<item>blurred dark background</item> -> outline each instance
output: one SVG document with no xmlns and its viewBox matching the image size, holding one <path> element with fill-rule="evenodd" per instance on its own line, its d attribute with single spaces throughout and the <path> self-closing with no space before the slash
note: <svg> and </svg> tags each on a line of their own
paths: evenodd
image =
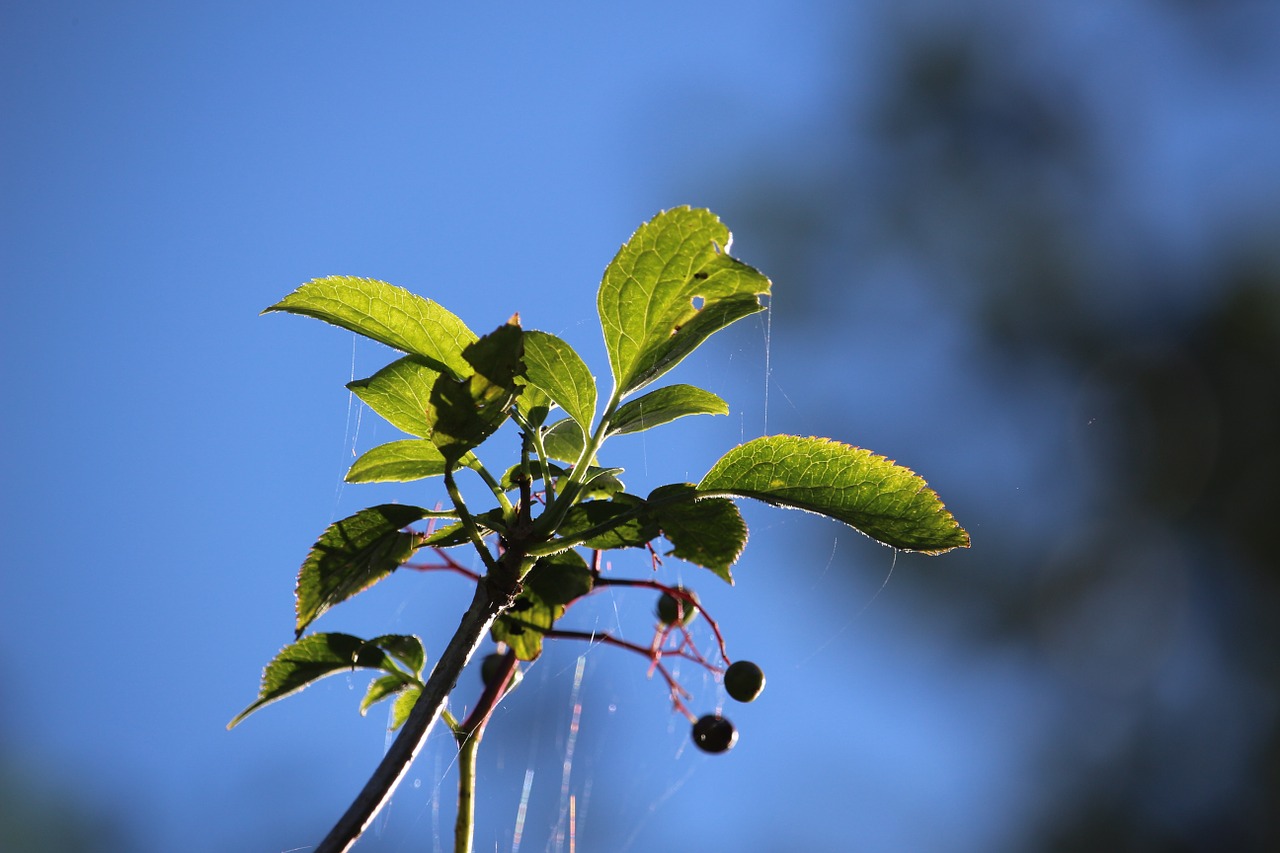
<svg viewBox="0 0 1280 853">
<path fill-rule="evenodd" d="M 1266 1 L 865 3 L 654 5 L 639 13 L 496 6 L 445 13 L 332 8 L 117 15 L 69 5 L 7 12 L 4 138 L 4 363 L 14 382 L 6 420 L 4 662 L 0 664 L 0 849 L 17 851 L 309 849 L 378 759 L 385 721 L 351 713 L 364 681 L 319 685 L 227 735 L 221 726 L 250 699 L 258 669 L 288 638 L 291 571 L 322 524 L 379 500 L 338 484 L 353 416 L 339 385 L 387 360 L 334 332 L 252 315 L 305 278 L 338 272 L 382 277 L 438 299 L 481 330 L 519 309 L 527 325 L 564 335 L 606 374 L 590 299 L 612 249 L 655 210 L 683 203 L 712 207 L 735 231 L 735 252 L 775 280 L 771 316 L 740 323 L 678 377 L 723 393 L 736 414 L 632 446 L 628 484 L 697 478 L 725 447 L 767 431 L 830 435 L 896 458 L 926 477 L 973 536 L 973 549 L 936 558 L 892 554 L 816 519 L 751 507 L 752 538 L 732 592 L 689 574 L 727 629 L 732 647 L 764 664 L 771 686 L 739 719 L 744 738 L 729 758 L 698 757 L 641 663 L 604 649 L 551 648 L 495 720 L 482 753 L 481 847 L 565 850 L 566 797 L 574 795 L 580 850 L 1274 851 L 1280 848 L 1280 568 L 1275 548 L 1280 449 L 1280 6 Z M 440 849 L 452 816 L 448 738 L 430 745 L 410 786 L 359 850 Z M 434 592 L 379 591 L 326 630 L 447 630 L 467 595 L 463 584 L 433 577 Z M 614 599 L 582 605 L 578 625 L 644 637 L 649 601 L 618 615 Z M 511 835 L 517 806 L 530 790 L 528 838 Z M 395 437 L 367 423 L 354 433 L 362 449 Z M 686 672 L 706 706 L 717 687 Z M 566 739 L 574 704 L 582 705 L 579 737 Z"/>
</svg>

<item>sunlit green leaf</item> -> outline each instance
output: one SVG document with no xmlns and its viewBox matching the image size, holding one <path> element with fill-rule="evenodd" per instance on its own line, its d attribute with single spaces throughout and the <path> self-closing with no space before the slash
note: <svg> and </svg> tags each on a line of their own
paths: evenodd
<svg viewBox="0 0 1280 853">
<path fill-rule="evenodd" d="M 421 693 L 421 688 L 417 686 L 410 686 L 401 691 L 394 702 L 390 729 L 394 731 L 402 726 L 407 719 Z"/>
<path fill-rule="evenodd" d="M 893 548 L 934 554 L 969 545 L 969 536 L 924 481 L 909 469 L 866 450 L 827 439 L 790 436 L 771 436 L 753 440 L 730 451 L 718 461 L 698 485 L 701 492 L 727 493 L 754 498 L 779 506 L 800 509 L 834 518 Z"/>
<path fill-rule="evenodd" d="M 547 454 L 550 458 L 570 463 L 576 463 L 585 448 L 585 438 L 581 427 L 571 417 L 556 422 L 544 430 L 542 440 Z"/>
<path fill-rule="evenodd" d="M 598 295 L 598 308 L 616 387 L 622 396 L 639 389 L 669 370 L 713 333 L 763 307 L 758 297 L 769 292 L 770 282 L 760 272 L 728 256 L 731 234 L 711 211 L 683 207 L 663 212 L 644 225 L 623 246 L 606 269 Z"/>
<path fill-rule="evenodd" d="M 351 382 L 346 386 L 374 411 L 402 431 L 425 439 L 430 435 L 432 424 L 428 415 L 428 405 L 432 387 L 441 374 L 416 356 L 406 356 L 386 366 L 371 377 Z"/>
<path fill-rule="evenodd" d="M 346 482 L 355 483 L 386 482 L 404 482 L 442 475 L 445 470 L 445 459 L 433 442 L 421 439 L 410 439 L 392 442 L 374 447 L 360 456 L 351 466 L 345 478 Z"/>
<path fill-rule="evenodd" d="M 677 384 L 656 389 L 624 404 L 615 413 L 609 425 L 610 434 L 622 434 L 638 432 L 690 415 L 704 414 L 727 415 L 730 409 L 723 399 L 712 393 L 688 384 Z"/>
<path fill-rule="evenodd" d="M 258 699 L 238 715 L 227 726 L 231 729 L 250 714 L 262 707 L 299 691 L 318 679 L 343 671 L 350 671 L 358 667 L 382 669 L 395 674 L 395 668 L 388 662 L 386 653 L 373 641 L 367 641 L 351 635 L 338 633 L 321 633 L 308 636 L 283 648 L 264 670 Z"/>
<path fill-rule="evenodd" d="M 590 430 L 596 407 L 596 387 L 594 378 L 581 358 L 566 342 L 551 334 L 538 331 L 525 332 L 525 360 L 528 381 L 542 390 L 586 431 Z"/>
<path fill-rule="evenodd" d="M 377 637 L 369 641 L 383 650 L 389 655 L 407 667 L 410 673 L 416 677 L 421 677 L 425 665 L 426 655 L 421 639 L 414 635 L 408 635 L 390 634 Z"/>
<path fill-rule="evenodd" d="M 728 583 L 734 583 L 730 569 L 740 556 L 746 544 L 748 529 L 737 508 L 731 500 L 722 498 L 696 499 L 697 492 L 692 484 L 679 484 L 658 488 L 649 497 L 651 516 L 661 529 L 661 533 L 674 547 L 671 553 L 676 557 L 709 569 Z M 686 496 L 685 500 L 670 500 L 678 496 Z"/>
<path fill-rule="evenodd" d="M 369 587 L 389 574 L 410 557 L 420 544 L 421 537 L 400 531 L 407 525 L 427 517 L 428 511 L 418 507 L 389 504 L 368 508 L 329 526 L 311 549 L 300 570 L 296 586 L 297 634 L 301 634 L 311 622 L 331 607 Z"/>
<path fill-rule="evenodd" d="M 477 337 L 455 315 L 433 302 L 402 288 L 372 279 L 344 276 L 333 276 L 308 282 L 262 313 L 280 311 L 313 317 L 371 338 L 401 351 L 419 356 L 438 369 L 461 377 L 469 374 L 472 370 L 462 356 L 462 350 Z"/>
<path fill-rule="evenodd" d="M 369 708 L 376 703 L 396 694 L 413 683 L 398 675 L 388 675 L 377 678 L 371 682 L 365 695 L 360 704 L 360 715 L 366 715 Z"/>
</svg>

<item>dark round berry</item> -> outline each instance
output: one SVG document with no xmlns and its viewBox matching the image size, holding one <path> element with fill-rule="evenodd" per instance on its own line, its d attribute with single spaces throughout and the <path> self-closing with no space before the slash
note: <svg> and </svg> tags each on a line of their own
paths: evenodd
<svg viewBox="0 0 1280 853">
<path fill-rule="evenodd" d="M 487 686 L 497 678 L 502 670 L 504 655 L 499 653 L 491 653 L 482 660 L 480 671 L 483 683 Z M 518 684 L 522 677 L 520 669 L 516 667 L 507 686 L 508 692 Z"/>
<path fill-rule="evenodd" d="M 726 690 L 730 697 L 739 702 L 750 702 L 755 700 L 765 687 L 765 677 L 760 667 L 751 661 L 740 660 L 731 664 L 724 673 L 723 682 Z"/>
<path fill-rule="evenodd" d="M 704 751 L 710 753 L 721 753 L 729 751 L 737 741 L 737 732 L 732 722 L 717 714 L 703 716 L 693 725 L 692 734 L 695 745 Z"/>
<path fill-rule="evenodd" d="M 665 592 L 659 598 L 656 608 L 656 615 L 663 625 L 674 625 L 678 619 L 681 625 L 688 625 L 697 614 L 697 606 L 684 599 L 679 599 Z M 676 587 L 675 589 L 685 592 L 696 602 L 697 598 L 696 594 L 681 587 Z"/>
</svg>

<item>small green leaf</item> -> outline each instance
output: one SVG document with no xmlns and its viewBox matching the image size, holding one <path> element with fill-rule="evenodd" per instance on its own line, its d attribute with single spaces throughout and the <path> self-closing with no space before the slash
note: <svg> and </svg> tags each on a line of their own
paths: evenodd
<svg viewBox="0 0 1280 853">
<path fill-rule="evenodd" d="M 469 543 L 471 540 L 463 525 L 459 522 L 435 530 L 420 541 L 418 547 L 434 547 L 447 548 Z M 472 516 L 482 536 L 487 536 L 493 533 L 503 533 L 506 529 L 503 523 L 503 516 L 501 508 L 494 508 Z"/>
<path fill-rule="evenodd" d="M 398 695 L 393 706 L 392 719 L 389 729 L 394 731 L 405 723 L 421 693 L 421 688 L 415 685 L 406 688 Z"/>
<path fill-rule="evenodd" d="M 728 256 L 731 234 L 711 211 L 681 207 L 661 213 L 640 227 L 606 268 L 598 295 L 598 309 L 618 396 L 625 396 L 664 374 L 715 332 L 748 315 L 764 309 L 758 297 L 769 292 L 771 282 L 758 271 Z"/>
<path fill-rule="evenodd" d="M 556 422 L 544 430 L 542 437 L 544 448 L 550 458 L 570 463 L 576 463 L 585 448 L 585 438 L 582 428 L 571 417 Z"/>
<path fill-rule="evenodd" d="M 421 536 L 400 532 L 403 527 L 428 516 L 428 511 L 418 507 L 398 505 L 379 505 L 362 511 L 329 526 L 311 549 L 300 570 L 296 586 L 297 634 L 301 635 L 308 625 L 331 607 L 373 585 L 410 558 L 421 542 Z"/>
<path fill-rule="evenodd" d="M 557 555 L 540 559 L 525 577 L 523 586 L 534 593 L 547 605 L 566 607 L 574 601 L 590 593 L 593 588 L 594 578 L 584 559 L 576 551 L 567 551 Z"/>
<path fill-rule="evenodd" d="M 596 387 L 594 378 L 581 358 L 566 342 L 551 334 L 538 331 L 525 332 L 525 361 L 528 381 L 543 391 L 572 418 L 580 424 L 584 432 L 589 431 L 594 418 L 596 402 Z"/>
<path fill-rule="evenodd" d="M 262 313 L 280 311 L 313 317 L 368 337 L 404 352 L 420 356 L 438 370 L 451 372 L 460 378 L 471 371 L 461 351 L 477 337 L 455 315 L 433 302 L 402 288 L 371 279 L 345 276 L 333 276 L 308 282 Z"/>
<path fill-rule="evenodd" d="M 688 384 L 677 384 L 657 389 L 624 404 L 616 411 L 609 425 L 610 434 L 622 434 L 638 432 L 690 415 L 704 414 L 727 415 L 730 409 L 723 399 L 712 393 Z"/>
<path fill-rule="evenodd" d="M 617 493 L 609 500 L 585 501 L 570 508 L 556 532 L 558 537 L 591 548 L 603 550 L 628 547 L 642 547 L 659 535 L 659 528 L 638 497 L 624 493 Z M 591 536 L 579 541 L 578 537 L 594 530 Z"/>
<path fill-rule="evenodd" d="M 426 655 L 420 638 L 414 635 L 404 635 L 392 634 L 377 637 L 369 641 L 406 666 L 412 675 L 420 678 L 426 661 Z"/>
<path fill-rule="evenodd" d="M 467 347 L 463 355 L 475 370 L 467 379 L 459 380 L 443 375 L 436 380 L 431 391 L 428 418 L 435 420 L 430 437 L 447 461 L 456 461 L 495 432 L 508 416 L 511 407 L 523 384 L 523 333 L 514 319 Z"/>
<path fill-rule="evenodd" d="M 336 633 L 312 634 L 283 648 L 264 670 L 258 699 L 233 719 L 228 725 L 229 730 L 256 710 L 299 691 L 320 678 L 359 667 L 394 670 L 387 661 L 386 653 L 374 643 L 351 635 Z"/>
<path fill-rule="evenodd" d="M 505 491 L 509 491 L 518 487 L 517 479 L 522 469 L 519 463 L 509 468 L 500 479 L 500 486 Z M 538 459 L 529 459 L 529 470 L 533 483 L 543 479 L 542 465 Z M 565 469 L 550 463 L 548 467 L 551 478 L 556 478 L 564 475 Z"/>
<path fill-rule="evenodd" d="M 428 405 L 432 387 L 441 374 L 416 356 L 406 356 L 388 365 L 369 378 L 350 382 L 346 387 L 374 411 L 402 431 L 420 438 L 428 438 L 433 425 L 428 416 Z"/>
<path fill-rule="evenodd" d="M 733 584 L 730 568 L 737 561 L 746 545 L 748 528 L 732 500 L 722 498 L 696 499 L 697 492 L 692 484 L 679 484 L 657 488 L 647 499 L 652 505 L 649 511 L 661 529 L 661 533 L 674 547 L 672 554 L 681 559 L 709 569 L 728 583 Z M 683 496 L 686 500 L 670 500 Z"/>
<path fill-rule="evenodd" d="M 407 439 L 388 443 L 373 448 L 361 455 L 351 466 L 345 477 L 346 482 L 353 483 L 388 482 L 405 482 L 442 475 L 445 469 L 445 458 L 433 442 L 420 439 Z"/>
<path fill-rule="evenodd" d="M 552 628 L 556 620 L 562 616 L 568 604 L 591 591 L 593 580 L 590 571 L 582 557 L 574 551 L 569 550 L 556 555 L 540 559 L 526 577 L 523 589 L 510 609 L 496 620 L 491 631 L 494 641 L 508 644 L 521 661 L 534 661 L 541 654 L 544 631 Z"/>
<path fill-rule="evenodd" d="M 834 518 L 885 544 L 898 549 L 934 554 L 969 545 L 969 537 L 924 480 L 908 469 L 867 450 L 826 439 L 791 436 L 770 436 L 751 441 L 730 451 L 718 461 L 698 485 L 699 491 L 731 494 L 758 499 L 771 504 L 808 511 Z"/>
<path fill-rule="evenodd" d="M 378 702 L 398 693 L 414 682 L 407 681 L 403 676 L 391 675 L 386 675 L 371 681 L 365 696 L 360 703 L 360 712 L 362 716 L 367 714 L 368 709 Z"/>
</svg>

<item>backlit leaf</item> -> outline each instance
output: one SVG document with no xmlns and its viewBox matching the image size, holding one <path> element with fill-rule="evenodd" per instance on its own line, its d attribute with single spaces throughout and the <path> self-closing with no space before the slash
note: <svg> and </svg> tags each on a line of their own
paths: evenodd
<svg viewBox="0 0 1280 853">
<path fill-rule="evenodd" d="M 624 404 L 617 409 L 609 425 L 610 434 L 622 434 L 638 432 L 690 415 L 702 414 L 727 415 L 730 409 L 723 399 L 712 393 L 688 384 L 677 384 L 656 389 Z"/>
<path fill-rule="evenodd" d="M 388 365 L 369 378 L 350 382 L 346 387 L 374 411 L 403 432 L 423 438 L 430 436 L 432 423 L 428 415 L 428 405 L 432 387 L 441 374 L 416 356 L 406 356 Z"/>
<path fill-rule="evenodd" d="M 401 351 L 419 356 L 438 369 L 462 377 L 472 372 L 461 351 L 477 337 L 455 315 L 433 302 L 402 288 L 372 279 L 346 276 L 333 276 L 309 281 L 263 312 L 280 311 L 313 317 L 371 338 Z"/>
<path fill-rule="evenodd" d="M 405 482 L 444 474 L 445 459 L 433 442 L 421 439 L 409 439 L 384 444 L 373 448 L 361 455 L 351 466 L 345 478 L 346 482 L 355 483 L 386 482 Z"/>
<path fill-rule="evenodd" d="M 311 622 L 331 607 L 369 587 L 389 574 L 409 558 L 420 544 L 421 537 L 400 530 L 408 525 L 427 517 L 428 511 L 418 507 L 388 504 L 366 509 L 329 526 L 312 548 L 301 567 L 296 585 L 297 635 L 301 634 Z"/>
<path fill-rule="evenodd" d="M 351 635 L 338 633 L 320 633 L 305 637 L 285 647 L 264 669 L 258 699 L 230 722 L 227 728 L 232 728 L 253 712 L 266 705 L 298 692 L 313 682 L 327 676 L 359 667 L 386 670 L 395 676 L 396 670 L 388 661 L 386 652 L 374 641 L 367 641 Z"/>
<path fill-rule="evenodd" d="M 640 227 L 607 267 L 598 294 L 598 308 L 615 383 L 621 397 L 635 391 L 667 372 L 715 331 L 764 308 L 758 297 L 769 292 L 770 282 L 762 273 L 728 256 L 731 234 L 711 211 L 681 207 L 661 213 Z"/>
<path fill-rule="evenodd" d="M 581 358 L 566 342 L 551 334 L 538 331 L 528 331 L 524 338 L 525 349 L 524 353 L 528 382 L 542 390 L 586 431 L 590 430 L 596 407 L 596 387 L 594 378 Z"/>
<path fill-rule="evenodd" d="M 723 456 L 697 486 L 699 491 L 731 494 L 754 498 L 779 506 L 800 509 L 834 518 L 885 544 L 898 549 L 934 554 L 969 545 L 969 535 L 955 520 L 932 489 L 911 470 L 866 450 L 827 439 L 772 435 L 743 444 Z"/>
</svg>

